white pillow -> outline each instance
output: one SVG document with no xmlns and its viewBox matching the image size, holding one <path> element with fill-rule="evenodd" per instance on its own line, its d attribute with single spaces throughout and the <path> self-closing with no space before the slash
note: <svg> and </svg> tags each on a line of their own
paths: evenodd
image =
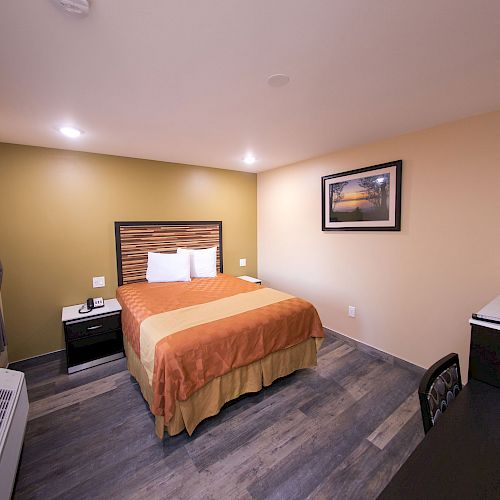
<svg viewBox="0 0 500 500">
<path fill-rule="evenodd" d="M 148 282 L 166 282 L 191 281 L 190 276 L 190 260 L 188 255 L 174 253 L 168 254 L 148 252 L 148 265 L 147 267 L 146 278 Z"/>
<path fill-rule="evenodd" d="M 191 260 L 191 277 L 196 278 L 211 277 L 215 277 L 217 273 L 216 264 L 217 246 L 206 249 L 190 249 L 178 248 L 177 253 L 181 255 L 188 255 Z"/>
</svg>

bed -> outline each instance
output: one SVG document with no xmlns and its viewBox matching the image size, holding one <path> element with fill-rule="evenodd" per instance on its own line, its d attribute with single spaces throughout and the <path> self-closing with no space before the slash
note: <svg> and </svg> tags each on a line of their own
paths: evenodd
<svg viewBox="0 0 500 500">
<path fill-rule="evenodd" d="M 246 393 L 259 391 L 274 381 L 299 369 L 313 367 L 324 335 L 319 317 L 314 307 L 306 301 L 277 290 L 251 283 L 223 273 L 222 221 L 190 221 L 186 222 L 115 222 L 118 284 L 117 298 L 122 307 L 122 323 L 128 370 L 137 381 L 155 419 L 156 434 L 162 440 L 165 430 L 171 436 L 186 430 L 190 435 L 201 421 L 218 413 L 225 403 Z M 146 283 L 147 252 L 172 253 L 178 248 L 202 249 L 217 246 L 217 275 L 212 278 L 195 278 L 189 282 Z"/>
</svg>

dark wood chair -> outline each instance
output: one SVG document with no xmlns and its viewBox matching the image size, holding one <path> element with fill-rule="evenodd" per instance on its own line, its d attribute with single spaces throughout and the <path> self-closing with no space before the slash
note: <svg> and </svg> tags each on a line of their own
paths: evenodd
<svg viewBox="0 0 500 500">
<path fill-rule="evenodd" d="M 432 428 L 436 421 L 462 389 L 462 384 L 458 354 L 451 353 L 438 361 L 429 368 L 425 373 L 420 383 L 418 390 L 424 429 L 425 434 Z"/>
</svg>

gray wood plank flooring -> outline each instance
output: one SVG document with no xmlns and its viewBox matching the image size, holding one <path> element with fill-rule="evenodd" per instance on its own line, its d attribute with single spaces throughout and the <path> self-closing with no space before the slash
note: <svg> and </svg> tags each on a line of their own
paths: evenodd
<svg viewBox="0 0 500 500">
<path fill-rule="evenodd" d="M 65 362 L 62 353 L 10 366 L 26 373 L 31 405 L 24 446 L 14 498 L 123 499 L 372 499 L 378 495 L 423 437 L 417 393 L 419 375 L 407 369 L 371 356 L 327 333 L 316 369 L 303 370 L 279 380 L 261 392 L 244 396 L 226 406 L 218 415 L 203 422 L 190 438 L 186 433 L 159 441 L 154 434 L 154 421 L 136 383 L 128 374 L 124 359 L 71 375 L 65 374 Z"/>
</svg>

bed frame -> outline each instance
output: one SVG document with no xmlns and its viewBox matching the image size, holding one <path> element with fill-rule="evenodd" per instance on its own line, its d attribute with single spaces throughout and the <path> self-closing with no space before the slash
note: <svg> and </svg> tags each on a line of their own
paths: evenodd
<svg viewBox="0 0 500 500">
<path fill-rule="evenodd" d="M 178 247 L 196 249 L 210 248 L 217 245 L 217 270 L 223 273 L 222 230 L 222 221 L 146 221 L 132 222 L 115 222 L 115 232 L 118 286 L 126 284 L 146 281 L 147 257 L 147 252 L 174 253 Z"/>
</svg>

